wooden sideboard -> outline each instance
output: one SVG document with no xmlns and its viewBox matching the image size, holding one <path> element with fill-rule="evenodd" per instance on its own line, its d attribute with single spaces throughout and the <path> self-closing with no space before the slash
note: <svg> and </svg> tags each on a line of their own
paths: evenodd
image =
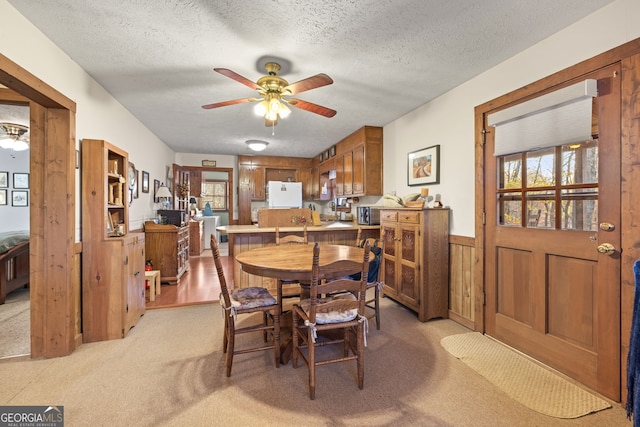
<svg viewBox="0 0 640 427">
<path fill-rule="evenodd" d="M 449 276 L 449 248 L 448 244 L 449 228 L 449 209 L 386 209 L 381 210 L 381 234 L 385 244 L 382 265 L 382 275 L 384 282 L 384 295 L 397 301 L 417 312 L 420 321 L 426 321 L 433 318 L 448 318 Z"/>
<path fill-rule="evenodd" d="M 189 269 L 189 226 L 185 225 L 180 227 L 168 224 L 166 225 L 155 224 L 154 222 L 149 221 L 145 223 L 146 247 L 146 253 L 147 259 L 151 259 L 154 269 L 161 270 L 161 282 L 172 284 L 178 284 L 182 275 Z"/>
</svg>

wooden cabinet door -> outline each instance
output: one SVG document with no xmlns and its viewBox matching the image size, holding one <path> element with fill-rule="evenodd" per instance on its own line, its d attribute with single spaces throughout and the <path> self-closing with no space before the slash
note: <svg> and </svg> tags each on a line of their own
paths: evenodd
<svg viewBox="0 0 640 427">
<path fill-rule="evenodd" d="M 382 270 L 382 275 L 384 282 L 384 293 L 392 297 L 396 298 L 398 294 L 399 281 L 396 273 L 397 269 L 397 262 L 399 258 L 398 243 L 396 238 L 397 224 L 396 222 L 386 222 L 382 221 L 380 232 L 384 239 L 384 246 L 383 261 L 381 266 Z"/>
<path fill-rule="evenodd" d="M 313 200 L 313 186 L 312 173 L 311 169 L 298 169 L 297 173 L 298 181 L 302 183 L 302 200 Z"/>
<path fill-rule="evenodd" d="M 353 195 L 353 153 L 349 152 L 344 154 L 343 169 L 343 195 Z"/>
<path fill-rule="evenodd" d="M 398 244 L 399 256 L 397 263 L 398 292 L 400 297 L 400 300 L 409 306 L 418 309 L 420 302 L 420 298 L 419 287 L 420 289 L 419 264 L 421 243 L 419 232 L 420 225 L 416 224 L 401 224 L 398 228 L 398 236 L 399 240 Z"/>
<path fill-rule="evenodd" d="M 251 224 L 251 202 L 252 196 L 251 192 L 252 172 L 251 167 L 247 165 L 240 165 L 238 171 L 239 175 L 238 196 L 238 224 L 244 225 Z"/>
<path fill-rule="evenodd" d="M 344 182 L 345 184 L 344 175 L 344 154 L 335 158 L 334 164 L 335 168 L 336 175 L 335 184 L 335 195 L 340 196 L 344 195 Z"/>
<path fill-rule="evenodd" d="M 257 167 L 253 166 L 251 172 L 251 179 L 250 183 L 251 193 L 251 200 L 262 201 L 266 200 L 266 194 L 265 171 L 265 167 Z"/>
<path fill-rule="evenodd" d="M 365 185 L 364 178 L 365 174 L 364 155 L 364 145 L 363 145 L 353 150 L 352 165 L 352 173 L 353 195 L 365 195 Z M 380 171 L 380 175 L 382 175 L 382 171 Z"/>
<path fill-rule="evenodd" d="M 317 166 L 312 168 L 311 173 L 310 183 L 311 187 L 310 195 L 312 200 L 320 200 L 320 180 L 319 169 Z"/>
<path fill-rule="evenodd" d="M 145 262 L 144 251 L 144 239 L 134 237 L 125 242 L 124 247 L 125 261 L 124 278 L 126 297 L 124 310 L 126 318 L 124 325 L 124 336 L 128 333 L 129 329 L 136 325 L 140 317 L 144 314 L 145 308 L 144 266 Z"/>
</svg>

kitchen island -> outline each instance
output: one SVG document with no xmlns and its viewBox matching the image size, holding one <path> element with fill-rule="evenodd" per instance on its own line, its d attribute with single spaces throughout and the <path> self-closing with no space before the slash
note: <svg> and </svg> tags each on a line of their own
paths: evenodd
<svg viewBox="0 0 640 427">
<path fill-rule="evenodd" d="M 251 275 L 242 271 L 240 265 L 235 259 L 236 255 L 245 251 L 256 248 L 275 245 L 275 227 L 258 227 L 254 225 L 229 225 L 217 227 L 217 231 L 228 234 L 229 250 L 229 256 L 234 257 L 234 278 L 235 286 L 240 287 L 261 286 L 276 291 L 276 279 Z M 362 238 L 380 238 L 380 225 L 359 225 L 353 222 L 340 222 L 336 221 L 317 226 L 307 226 L 307 234 L 309 243 L 354 245 L 360 228 Z M 302 234 L 304 227 L 300 225 L 286 227 L 280 227 L 281 236 L 289 234 Z"/>
</svg>

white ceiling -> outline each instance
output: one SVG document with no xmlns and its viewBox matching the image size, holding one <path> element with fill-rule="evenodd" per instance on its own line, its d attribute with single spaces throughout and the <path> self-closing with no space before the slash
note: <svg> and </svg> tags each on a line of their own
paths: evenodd
<svg viewBox="0 0 640 427">
<path fill-rule="evenodd" d="M 176 152 L 215 154 L 249 154 L 246 139 L 268 140 L 270 146 L 260 154 L 310 158 L 364 125 L 383 126 L 602 7 L 613 0 L 236 0 L 119 0 L 97 1 L 73 0 L 7 0 L 83 68 L 134 115 Z M 263 55 L 283 58 L 291 63 L 290 72 L 282 76 L 291 83 L 324 72 L 333 78 L 334 84 L 302 93 L 298 98 L 337 110 L 337 115 L 331 119 L 292 107 L 292 115 L 278 124 L 274 135 L 253 112 L 253 102 L 209 110 L 200 108 L 204 104 L 255 96 L 256 91 L 213 71 L 214 67 L 228 68 L 254 82 L 267 72 L 255 66 Z"/>
</svg>

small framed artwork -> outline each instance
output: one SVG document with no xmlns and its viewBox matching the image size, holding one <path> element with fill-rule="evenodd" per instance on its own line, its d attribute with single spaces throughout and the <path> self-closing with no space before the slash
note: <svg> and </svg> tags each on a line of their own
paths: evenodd
<svg viewBox="0 0 640 427">
<path fill-rule="evenodd" d="M 159 203 L 160 201 L 158 197 L 157 198 L 157 193 L 160 186 L 160 181 L 156 179 L 154 181 L 154 203 Z"/>
<path fill-rule="evenodd" d="M 205 167 L 216 167 L 216 161 L 214 160 L 202 160 L 202 166 Z"/>
<path fill-rule="evenodd" d="M 439 152 L 440 148 L 439 144 L 434 146 L 408 153 L 408 162 L 407 166 L 408 174 L 408 185 L 412 186 L 434 184 L 439 184 L 439 167 L 440 159 Z"/>
<path fill-rule="evenodd" d="M 335 145 L 331 147 L 330 147 L 329 151 L 330 157 L 334 157 L 336 154 L 336 147 Z"/>
<path fill-rule="evenodd" d="M 8 188 L 9 176 L 9 172 L 5 171 L 1 171 L 3 172 L 0 172 L 0 188 Z"/>
<path fill-rule="evenodd" d="M 12 190 L 12 206 L 20 207 L 24 207 L 28 206 L 28 192 L 19 190 L 18 191 L 14 190 L 13 192 Z"/>
<path fill-rule="evenodd" d="M 142 182 L 141 189 L 142 193 L 149 193 L 149 173 L 145 171 L 142 171 Z"/>
<path fill-rule="evenodd" d="M 330 150 L 326 150 L 323 155 L 323 159 L 326 160 L 328 160 L 330 158 L 329 151 Z"/>
<path fill-rule="evenodd" d="M 13 176 L 13 187 L 17 189 L 28 189 L 29 187 L 29 174 L 27 173 L 14 173 Z"/>
<path fill-rule="evenodd" d="M 138 183 L 139 179 L 139 170 L 135 169 L 135 173 L 136 179 L 135 177 L 136 184 L 134 188 L 132 190 L 132 194 L 134 199 L 138 199 L 139 197 L 139 187 Z"/>
<path fill-rule="evenodd" d="M 0 189 L 0 205 L 7 205 L 7 190 L 5 189 Z"/>
</svg>

